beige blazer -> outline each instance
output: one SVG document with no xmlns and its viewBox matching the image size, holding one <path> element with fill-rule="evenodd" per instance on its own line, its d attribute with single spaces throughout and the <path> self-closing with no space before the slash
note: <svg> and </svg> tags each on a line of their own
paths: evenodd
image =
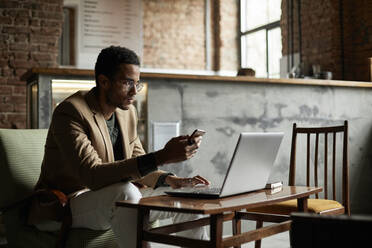
<svg viewBox="0 0 372 248">
<path fill-rule="evenodd" d="M 155 187 L 158 177 L 165 172 L 158 170 L 142 177 L 139 172 L 136 157 L 145 153 L 137 134 L 137 117 L 135 108 L 131 105 L 128 110 L 124 110 L 118 109 L 115 111 L 122 135 L 122 141 L 125 159 L 120 161 L 114 161 L 114 157 L 112 145 L 106 123 L 99 106 L 95 94 L 96 90 L 94 87 L 91 91 L 87 92 L 80 91 L 69 97 L 57 106 L 54 112 L 47 138 L 45 148 L 45 153 L 42 165 L 40 177 L 35 189 L 57 189 L 68 195 L 86 189 L 94 190 L 125 180 L 132 180 L 151 187 Z"/>
</svg>

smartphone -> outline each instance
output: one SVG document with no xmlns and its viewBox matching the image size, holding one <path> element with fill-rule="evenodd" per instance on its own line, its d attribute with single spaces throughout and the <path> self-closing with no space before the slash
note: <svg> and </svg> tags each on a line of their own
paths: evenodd
<svg viewBox="0 0 372 248">
<path fill-rule="evenodd" d="M 194 137 L 201 136 L 205 134 L 206 132 L 206 131 L 199 129 L 195 129 L 191 135 L 190 136 L 188 140 L 188 142 L 190 145 L 193 144 L 194 141 L 193 140 Z"/>
</svg>

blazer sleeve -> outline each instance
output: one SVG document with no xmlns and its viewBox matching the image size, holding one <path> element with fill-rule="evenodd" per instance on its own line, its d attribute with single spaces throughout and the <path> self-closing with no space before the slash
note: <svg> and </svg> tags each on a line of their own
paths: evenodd
<svg viewBox="0 0 372 248">
<path fill-rule="evenodd" d="M 54 112 L 53 120 L 51 126 L 52 136 L 57 147 L 60 152 L 60 155 L 68 169 L 78 173 L 80 179 L 85 186 L 93 190 L 101 188 L 105 186 L 125 180 L 139 179 L 141 176 L 138 169 L 136 158 L 132 158 L 113 162 L 103 162 L 96 150 L 92 144 L 89 135 L 90 131 L 85 119 L 72 103 L 68 102 L 63 102 L 58 106 Z"/>
<path fill-rule="evenodd" d="M 132 142 L 134 143 L 132 157 L 136 157 L 146 154 L 146 153 L 143 148 L 142 144 L 138 136 L 137 136 L 135 140 L 135 141 Z"/>
<path fill-rule="evenodd" d="M 142 184 L 150 187 L 155 188 L 159 179 L 159 177 L 165 173 L 168 174 L 166 171 L 161 170 L 157 170 L 148 174 L 143 177 L 136 180 L 134 182 Z M 132 157 L 137 157 L 145 154 L 145 152 L 142 145 L 140 140 L 138 136 L 134 142 L 134 145 Z"/>
</svg>

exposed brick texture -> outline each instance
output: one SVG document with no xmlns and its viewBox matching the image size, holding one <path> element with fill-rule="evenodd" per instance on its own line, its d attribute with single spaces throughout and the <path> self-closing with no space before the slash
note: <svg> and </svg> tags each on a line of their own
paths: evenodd
<svg viewBox="0 0 372 248">
<path fill-rule="evenodd" d="M 58 40 L 61 33 L 63 0 L 7 0 L 0 2 L 0 128 L 24 128 L 26 124 L 26 92 L 25 83 L 19 77 L 31 67 L 57 67 Z M 340 11 L 339 0 L 301 0 L 302 60 L 307 64 L 320 64 L 322 69 L 333 72 L 334 79 L 342 79 L 342 74 L 346 80 L 370 81 L 368 60 L 372 55 L 372 0 L 343 1 L 343 30 L 344 46 L 341 47 Z M 175 0 L 142 0 L 143 12 L 143 36 L 144 46 L 142 62 L 143 66 L 149 68 L 207 70 L 205 42 L 205 0 L 187 0 L 183 1 Z M 210 35 L 211 40 L 210 69 L 217 70 L 236 70 L 239 66 L 239 1 L 233 0 L 212 0 L 211 4 Z M 281 19 L 283 54 L 289 54 L 287 43 L 288 39 L 287 0 L 282 0 L 282 15 Z M 294 4 L 294 35 L 293 39 L 294 43 L 293 52 L 299 52 L 299 35 L 297 11 L 297 1 L 293 0 Z M 344 72 L 342 72 L 342 51 L 344 55 Z"/>
<path fill-rule="evenodd" d="M 369 58 L 372 58 L 372 1 L 368 0 L 360 0 L 356 1 L 344 1 L 344 37 L 345 69 L 345 80 L 372 81 L 369 74 L 370 63 Z"/>
<path fill-rule="evenodd" d="M 221 41 L 220 48 L 220 66 L 219 70 L 237 70 L 240 66 L 240 61 L 237 59 L 241 56 L 238 56 L 239 51 L 238 46 L 240 37 L 239 32 L 239 8 L 238 1 L 234 0 L 224 0 L 220 2 L 220 11 L 221 15 L 219 36 Z"/>
<path fill-rule="evenodd" d="M 34 0 L 8 0 L 0 2 L 0 87 L 0 115 L 0 127 L 7 128 L 11 127 L 24 128 L 26 119 L 25 106 L 26 102 L 25 83 L 20 80 L 20 76 L 31 67 L 57 67 L 58 39 L 61 33 L 62 21 L 63 0 L 50 0 L 46 1 Z M 143 66 L 149 68 L 206 70 L 205 27 L 205 1 L 197 0 L 180 1 L 176 0 L 142 0 L 143 10 L 143 31 L 144 49 L 142 61 Z M 238 45 L 237 40 L 239 36 L 236 32 L 238 23 L 238 1 L 232 0 L 211 1 L 211 59 L 210 69 L 219 70 L 233 70 L 237 69 Z M 213 13 L 217 8 L 219 13 Z"/>
<path fill-rule="evenodd" d="M 154 68 L 179 69 L 187 69 L 202 70 L 206 69 L 221 70 L 236 70 L 238 67 L 238 42 L 239 36 L 237 32 L 238 28 L 238 1 L 234 0 L 224 0 L 210 1 L 211 17 L 210 21 L 211 47 L 211 55 L 210 68 L 207 68 L 206 62 L 205 35 L 205 1 L 197 0 L 188 0 L 184 1 L 172 0 L 164 0 L 160 1 L 152 0 L 143 0 L 143 38 L 144 42 L 143 63 L 143 67 Z"/>
<path fill-rule="evenodd" d="M 62 14 L 63 0 L 48 1 L 32 0 L 8 0 L 4 1 L 0 1 L 0 102 L 0 128 L 26 128 L 26 87 L 25 82 L 20 80 L 20 76 L 30 68 L 39 66 L 48 67 L 57 67 L 58 41 L 60 35 L 63 22 Z"/>
<path fill-rule="evenodd" d="M 302 46 L 301 53 L 303 62 L 308 65 L 317 64 L 321 66 L 322 71 L 333 71 L 333 79 L 339 79 L 361 81 L 370 81 L 369 68 L 369 60 L 372 56 L 372 1 L 367 0 L 349 1 L 342 1 L 344 6 L 340 6 L 340 0 L 301 0 L 301 36 Z M 288 46 L 288 17 L 287 4 L 289 0 L 282 0 L 282 16 L 281 20 L 283 55 L 289 54 L 290 50 Z M 293 53 L 299 52 L 299 36 L 297 6 L 297 1 L 293 1 L 294 5 L 293 18 L 294 23 L 293 42 Z M 342 65 L 342 52 L 344 55 L 344 68 Z M 340 16 L 340 10 L 343 14 L 341 20 Z M 341 25 L 343 25 L 343 36 L 341 30 Z M 340 45 L 343 37 L 343 47 Z"/>
<path fill-rule="evenodd" d="M 205 69 L 205 44 L 204 11 L 204 1 L 196 0 L 188 0 L 184 1 L 172 0 L 165 0 L 161 1 L 153 0 L 143 0 L 143 39 L 144 43 L 143 52 L 143 66 L 150 68 L 185 69 Z"/>
</svg>

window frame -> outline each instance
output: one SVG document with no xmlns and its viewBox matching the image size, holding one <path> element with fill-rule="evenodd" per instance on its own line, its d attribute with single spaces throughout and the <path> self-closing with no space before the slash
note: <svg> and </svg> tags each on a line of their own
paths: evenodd
<svg viewBox="0 0 372 248">
<path fill-rule="evenodd" d="M 242 38 L 254 33 L 264 30 L 265 30 L 266 37 L 265 41 L 266 41 L 266 70 L 266 77 L 270 79 L 269 68 L 269 44 L 268 35 L 269 31 L 276 28 L 280 28 L 280 20 L 269 23 L 259 26 L 255 28 L 244 31 L 242 31 L 242 25 L 243 21 L 246 22 L 243 19 L 243 15 L 245 12 L 245 10 L 242 10 L 243 4 L 241 3 L 245 0 L 240 0 L 239 10 L 240 18 L 240 24 L 239 31 L 240 35 L 239 39 L 240 47 L 240 67 L 244 66 L 243 65 L 243 57 L 242 50 L 243 52 L 242 43 Z"/>
</svg>

